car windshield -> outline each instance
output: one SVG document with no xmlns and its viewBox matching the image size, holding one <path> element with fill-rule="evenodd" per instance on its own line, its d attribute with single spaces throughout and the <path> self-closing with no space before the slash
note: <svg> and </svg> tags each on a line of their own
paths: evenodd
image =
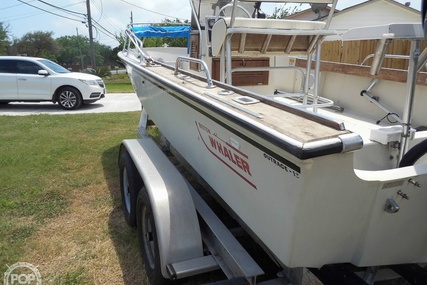
<svg viewBox="0 0 427 285">
<path fill-rule="evenodd" d="M 46 66 L 50 69 L 57 73 L 67 73 L 71 72 L 67 69 L 49 60 L 43 59 L 39 60 L 38 61 Z"/>
</svg>

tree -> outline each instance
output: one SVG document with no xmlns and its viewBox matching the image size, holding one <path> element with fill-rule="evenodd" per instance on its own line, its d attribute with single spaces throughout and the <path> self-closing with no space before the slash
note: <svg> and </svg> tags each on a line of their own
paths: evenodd
<svg viewBox="0 0 427 285">
<path fill-rule="evenodd" d="M 4 26 L 3 22 L 0 22 L 0 55 L 6 55 L 8 54 L 8 50 L 11 44 L 11 43 L 9 40 L 9 33 L 10 29 L 9 25 Z"/>
<path fill-rule="evenodd" d="M 95 47 L 95 54 L 96 64 L 99 65 L 110 65 L 109 59 L 111 51 L 111 49 L 109 46 L 96 42 L 94 43 Z"/>
<path fill-rule="evenodd" d="M 115 36 L 116 40 L 118 41 L 119 45 L 118 47 L 123 47 L 126 41 L 126 34 L 123 32 L 119 33 L 121 34 Z"/>
<path fill-rule="evenodd" d="M 144 46 L 147 47 L 160 47 L 165 45 L 173 47 L 187 47 L 188 43 L 188 38 L 146 38 L 144 42 Z M 176 19 L 174 20 L 164 19 L 162 24 L 160 26 L 177 25 L 188 24 L 188 20 L 185 20 L 185 22 L 180 21 L 182 20 Z"/>
<path fill-rule="evenodd" d="M 20 39 L 13 38 L 9 41 L 8 29 L 9 25 L 5 27 L 0 21 L 0 55 L 18 55 L 18 54 L 30 56 L 47 58 L 65 66 L 74 68 L 83 69 L 90 66 L 90 57 L 89 40 L 87 37 L 74 35 L 70 36 L 63 36 L 53 40 L 53 32 L 42 32 L 40 31 L 27 33 Z M 94 42 L 95 50 L 95 58 L 97 66 L 108 66 L 112 64 L 116 65 L 117 59 L 116 55 L 112 56 L 112 50 L 109 46 Z"/>
<path fill-rule="evenodd" d="M 272 15 L 267 18 L 274 19 L 283 19 L 287 17 L 300 11 L 300 9 L 296 6 L 290 7 L 286 7 L 286 4 L 283 5 L 279 7 L 275 7 Z"/>
<path fill-rule="evenodd" d="M 169 45 L 167 46 L 178 47 L 187 47 L 188 45 L 188 38 L 165 38 L 165 44 Z M 178 25 L 184 24 L 186 24 L 190 23 L 186 19 L 183 23 L 181 20 L 177 19 L 173 20 L 173 21 L 168 19 L 164 19 L 164 23 L 167 25 L 173 25 L 180 24 Z"/>
<path fill-rule="evenodd" d="M 164 45 L 165 41 L 165 39 L 163 38 L 145 38 L 144 41 L 144 47 L 160 47 Z"/>
<path fill-rule="evenodd" d="M 124 66 L 123 62 L 119 59 L 118 55 L 118 51 L 119 52 L 122 50 L 123 46 L 118 46 L 114 48 L 113 48 L 111 52 L 110 51 L 109 60 L 110 64 L 116 66 Z"/>
<path fill-rule="evenodd" d="M 82 36 L 77 36 L 65 36 L 57 38 L 56 42 L 59 48 L 57 55 L 57 60 L 60 64 L 64 65 L 81 66 L 83 62 L 83 67 L 80 68 L 83 69 L 91 64 L 90 55 L 90 49 L 89 38 Z M 95 52 L 95 61 L 97 66 L 105 65 L 109 65 L 109 59 L 111 52 L 111 47 L 101 44 L 97 42 L 94 42 Z"/>
<path fill-rule="evenodd" d="M 22 38 L 18 40 L 14 43 L 14 47 L 18 54 L 25 54 L 28 56 L 42 57 L 47 58 L 52 60 L 56 60 L 56 56 L 58 51 L 58 46 L 52 36 L 54 32 L 49 32 L 35 31 L 37 32 L 32 32 L 25 34 Z"/>
<path fill-rule="evenodd" d="M 56 42 L 59 48 L 57 58 L 58 63 L 65 65 L 81 65 L 83 61 L 83 65 L 88 61 L 86 60 L 89 43 L 88 38 L 81 36 L 64 36 L 56 39 Z"/>
</svg>

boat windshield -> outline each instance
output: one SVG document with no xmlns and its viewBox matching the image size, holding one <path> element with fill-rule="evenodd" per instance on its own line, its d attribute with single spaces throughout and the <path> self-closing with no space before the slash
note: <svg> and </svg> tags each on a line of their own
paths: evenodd
<svg viewBox="0 0 427 285">
<path fill-rule="evenodd" d="M 230 8 L 224 8 L 219 16 L 227 17 L 231 17 L 232 4 L 232 0 L 190 0 L 193 4 L 200 25 L 204 30 L 205 22 L 205 17 L 212 17 L 218 14 L 219 12 L 225 5 L 230 4 Z M 252 15 L 254 11 L 254 3 L 239 3 L 239 5 L 249 12 L 250 15 Z M 237 17 L 249 17 L 241 10 L 243 9 L 238 9 Z M 197 24 L 193 15 L 191 25 L 193 29 L 197 29 Z"/>
</svg>

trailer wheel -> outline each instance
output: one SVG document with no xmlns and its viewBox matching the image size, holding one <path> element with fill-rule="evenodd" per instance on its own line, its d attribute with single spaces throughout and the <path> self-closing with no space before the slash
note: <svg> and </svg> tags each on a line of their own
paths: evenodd
<svg viewBox="0 0 427 285">
<path fill-rule="evenodd" d="M 399 167 L 402 167 L 414 165 L 418 159 L 419 159 L 427 153 L 427 139 L 412 147 L 402 158 L 402 159 L 399 164 Z"/>
<path fill-rule="evenodd" d="M 136 227 L 136 203 L 139 191 L 142 186 L 142 181 L 140 176 L 128 152 L 127 151 L 123 151 L 120 156 L 119 164 L 120 174 L 120 182 L 121 194 L 123 205 L 123 210 L 125 219 L 128 225 L 132 227 Z"/>
<path fill-rule="evenodd" d="M 170 283 L 170 280 L 164 278 L 161 272 L 160 258 L 158 242 L 158 238 L 153 215 L 151 203 L 149 199 L 148 194 L 144 186 L 143 186 L 138 195 L 137 203 L 136 207 L 137 215 L 136 217 L 137 223 L 138 236 L 141 254 L 143 258 L 147 277 L 152 285 L 162 285 Z"/>
</svg>

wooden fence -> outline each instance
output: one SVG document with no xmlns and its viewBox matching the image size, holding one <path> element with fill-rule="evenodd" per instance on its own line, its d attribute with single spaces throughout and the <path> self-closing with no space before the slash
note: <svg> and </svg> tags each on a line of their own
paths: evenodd
<svg viewBox="0 0 427 285">
<path fill-rule="evenodd" d="M 344 41 L 346 42 L 339 41 L 323 42 L 321 59 L 325 61 L 337 62 L 360 65 L 368 55 L 375 53 L 376 44 L 376 40 L 365 40 L 363 41 Z M 404 55 L 408 56 L 410 52 L 410 41 L 404 40 L 393 40 L 388 49 L 387 54 L 400 55 Z M 408 60 L 402 59 L 385 59 L 383 63 L 382 67 L 386 68 L 401 69 L 407 70 L 408 66 Z M 422 41 L 420 45 L 420 52 L 427 46 L 426 41 Z M 364 64 L 370 66 L 372 62 L 372 58 L 366 61 Z"/>
</svg>

